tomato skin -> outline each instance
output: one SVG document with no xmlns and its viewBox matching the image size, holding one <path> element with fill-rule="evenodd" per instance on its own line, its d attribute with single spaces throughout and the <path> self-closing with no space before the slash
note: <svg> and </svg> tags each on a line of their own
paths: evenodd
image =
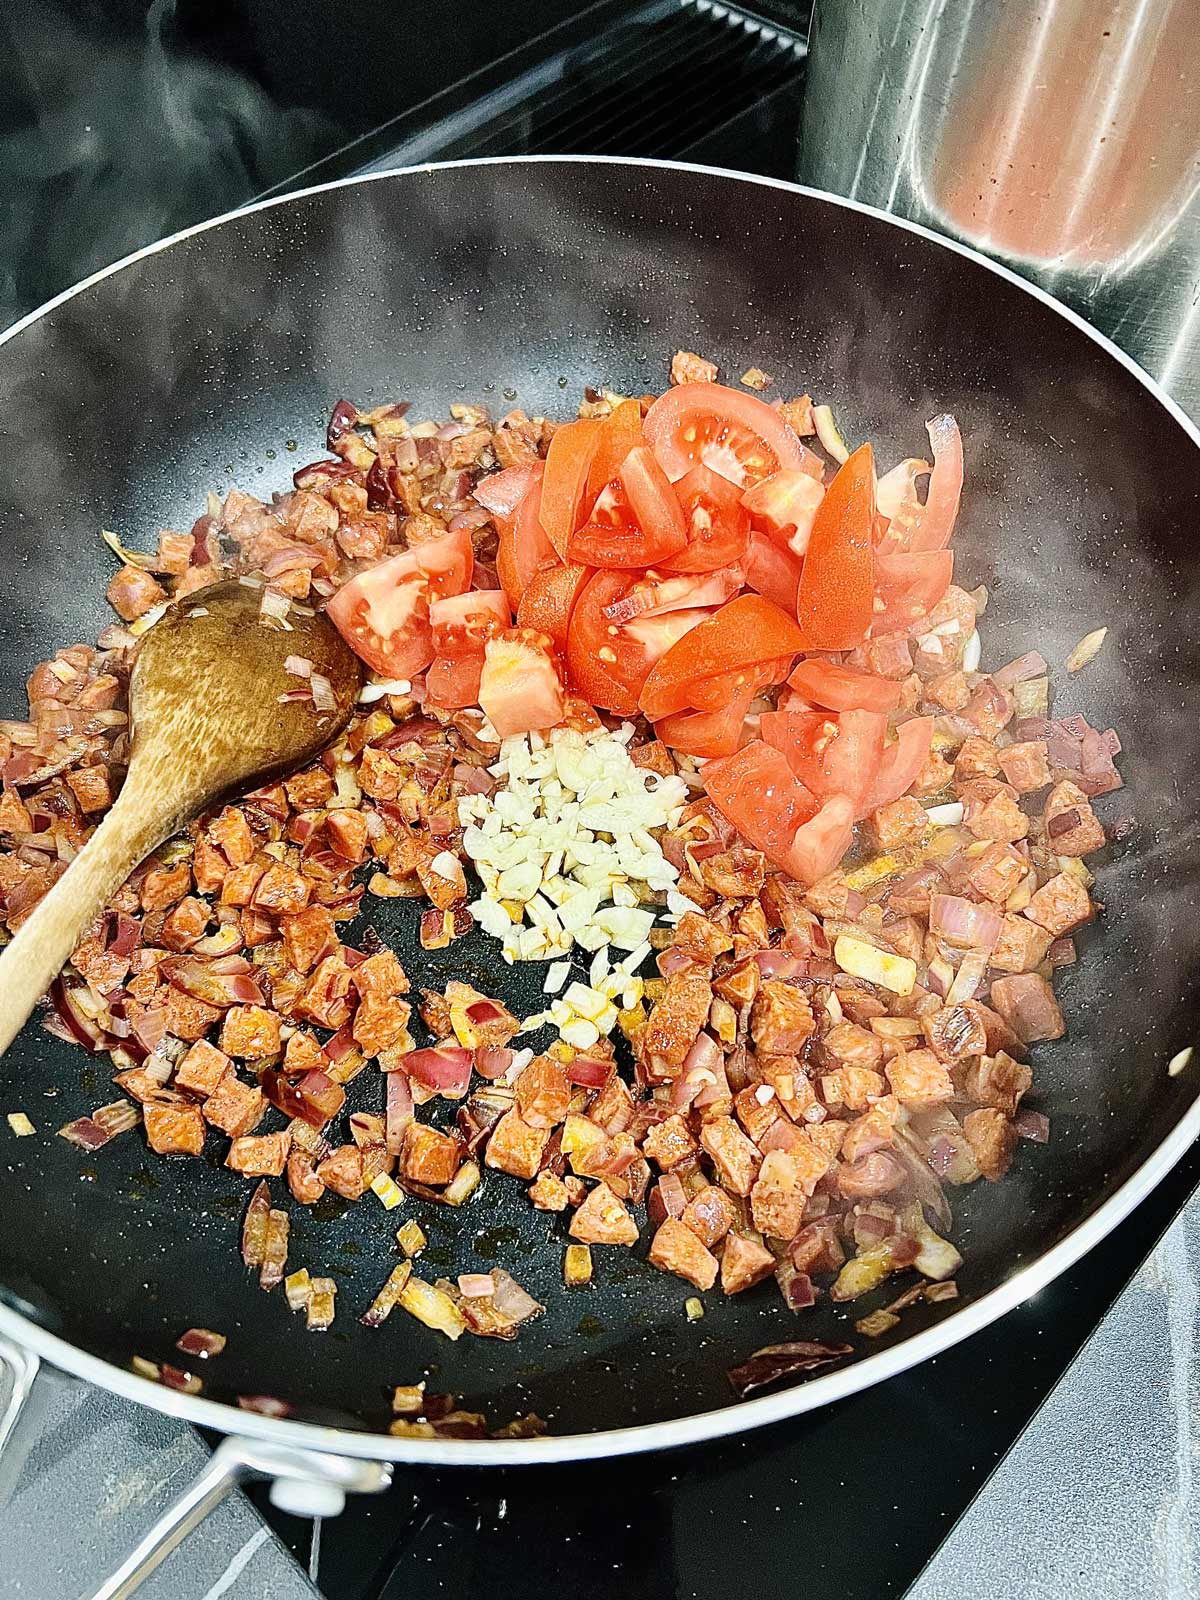
<svg viewBox="0 0 1200 1600">
<path fill-rule="evenodd" d="M 815 476 L 808 468 L 785 469 L 751 486 L 742 496 L 742 504 L 756 526 L 797 555 L 802 557 L 807 549 L 816 513 L 825 495 L 818 461 Z"/>
<path fill-rule="evenodd" d="M 622 463 L 630 450 L 644 442 L 641 421 L 641 408 L 637 400 L 621 401 L 601 423 L 595 453 L 589 469 L 584 504 L 590 507 L 607 484 L 615 478 Z"/>
<path fill-rule="evenodd" d="M 376 671 L 388 677 L 412 677 L 429 665 L 434 653 L 429 611 L 430 601 L 464 592 L 470 586 L 474 557 L 468 532 L 461 530 L 443 535 L 391 557 L 351 579 L 327 602 L 327 614 L 354 651 Z"/>
<path fill-rule="evenodd" d="M 661 719 L 654 725 L 655 736 L 671 748 L 683 753 L 704 758 L 714 758 L 732 755 L 747 739 L 745 720 L 754 693 L 743 693 L 718 710 L 709 712 L 697 711 L 676 713 Z"/>
<path fill-rule="evenodd" d="M 593 568 L 576 564 L 557 564 L 534 573 L 521 597 L 516 613 L 518 626 L 547 634 L 561 653 L 566 651 L 570 617 L 583 587 L 592 575 Z"/>
<path fill-rule="evenodd" d="M 963 453 L 961 436 L 955 418 L 945 413 L 926 424 L 934 455 L 934 468 L 930 478 L 925 506 L 919 509 L 909 538 L 908 549 L 915 553 L 943 550 L 951 539 L 959 507 L 963 480 Z"/>
<path fill-rule="evenodd" d="M 791 616 L 795 614 L 802 567 L 802 562 L 764 533 L 752 531 L 749 536 L 744 564 L 746 584 Z"/>
<path fill-rule="evenodd" d="M 895 708 L 900 704 L 901 692 L 899 683 L 818 658 L 799 662 L 787 681 L 805 700 L 834 711 L 859 710 L 886 712 Z"/>
<path fill-rule="evenodd" d="M 756 739 L 731 756 L 711 763 L 703 770 L 708 797 L 747 840 L 774 863 L 802 883 L 810 885 L 836 866 L 852 838 L 854 816 L 852 803 L 845 796 L 835 796 L 820 806 L 793 774 L 781 752 Z"/>
<path fill-rule="evenodd" d="M 861 818 L 899 798 L 908 791 L 929 754 L 935 723 L 934 717 L 917 717 L 900 724 L 896 731 L 896 741 L 885 747 L 874 779 L 860 803 L 858 813 Z"/>
<path fill-rule="evenodd" d="M 782 752 L 801 783 L 822 800 L 841 794 L 856 803 L 861 802 L 876 778 L 884 746 L 888 718 L 882 713 L 850 710 L 837 715 L 798 711 L 765 713 L 759 722 L 763 739 Z"/>
<path fill-rule="evenodd" d="M 954 556 L 948 549 L 928 552 L 909 552 L 897 554 L 876 554 L 874 562 L 876 590 L 885 610 L 873 612 L 871 631 L 873 637 L 882 637 L 888 633 L 906 631 L 915 625 L 936 606 L 946 593 L 953 578 Z"/>
<path fill-rule="evenodd" d="M 643 433 L 671 481 L 678 481 L 695 465 L 704 465 L 741 487 L 784 468 L 801 468 L 805 454 L 797 437 L 774 409 L 754 396 L 714 383 L 688 383 L 671 388 L 654 402 L 643 421 Z"/>
<path fill-rule="evenodd" d="M 582 419 L 561 426 L 554 433 L 546 455 L 539 515 L 540 524 L 558 557 L 565 562 L 569 538 L 581 522 L 589 471 L 599 443 L 601 423 L 594 419 Z"/>
<path fill-rule="evenodd" d="M 838 470 L 815 514 L 797 597 L 797 615 L 808 649 L 848 650 L 862 643 L 872 622 L 873 588 L 872 552 L 875 511 L 875 473 L 871 445 L 863 444 Z"/>
<path fill-rule="evenodd" d="M 789 616 L 756 594 L 748 594 L 726 604 L 708 621 L 691 630 L 655 664 L 642 688 L 639 705 L 651 721 L 694 705 L 689 693 L 696 683 L 761 665 L 778 658 L 795 656 L 803 643 L 798 629 Z"/>
<path fill-rule="evenodd" d="M 564 719 L 565 703 L 562 683 L 552 654 L 552 644 L 549 638 L 532 630 L 517 628 L 496 633 L 486 642 L 479 691 L 479 704 L 501 737 L 554 727 Z"/>
<path fill-rule="evenodd" d="M 534 573 L 558 559 L 540 523 L 540 508 L 544 463 L 538 462 L 532 466 L 533 475 L 530 486 L 511 519 L 496 518 L 499 534 L 497 569 L 500 582 L 512 608 L 516 609 Z"/>
<path fill-rule="evenodd" d="M 707 612 L 690 610 L 676 611 L 660 617 L 639 617 L 620 625 L 604 615 L 605 607 L 619 603 L 638 580 L 628 572 L 601 570 L 594 573 L 580 591 L 568 626 L 567 661 L 571 685 L 592 704 L 625 717 L 637 715 L 639 692 L 656 660 L 688 629 L 707 617 Z"/>
<path fill-rule="evenodd" d="M 701 465 L 693 468 L 673 486 L 689 533 L 687 547 L 662 564 L 666 570 L 677 573 L 711 572 L 742 561 L 749 537 L 750 519 L 735 486 L 718 474 Z"/>
</svg>

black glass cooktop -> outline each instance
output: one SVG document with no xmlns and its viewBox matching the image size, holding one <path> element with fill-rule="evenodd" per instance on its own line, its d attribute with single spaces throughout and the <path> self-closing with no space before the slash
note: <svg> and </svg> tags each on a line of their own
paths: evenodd
<svg viewBox="0 0 1200 1600">
<path fill-rule="evenodd" d="M 427 0 L 420 30 L 320 0 L 292 0 L 287 30 L 278 27 L 278 9 L 250 0 L 84 0 L 69 8 L 31 0 L 0 22 L 0 321 L 6 322 L 122 252 L 260 195 L 390 164 L 476 154 L 576 151 L 686 158 L 786 178 L 795 170 L 807 0 L 774 0 L 755 16 L 724 5 L 665 0 L 650 3 L 490 0 L 483 29 L 472 7 Z M 256 1502 L 331 1600 L 440 1600 L 465 1591 L 536 1600 L 555 1590 L 579 1600 L 722 1600 L 753 1593 L 757 1600 L 873 1600 L 907 1590 L 1200 1179 L 1200 1155 L 1193 1151 L 1104 1248 L 994 1327 L 921 1368 L 819 1413 L 733 1441 L 619 1462 L 512 1471 L 400 1472 L 388 1495 L 357 1500 L 322 1531 L 315 1561 L 311 1525 L 274 1510 L 260 1487 Z"/>
</svg>

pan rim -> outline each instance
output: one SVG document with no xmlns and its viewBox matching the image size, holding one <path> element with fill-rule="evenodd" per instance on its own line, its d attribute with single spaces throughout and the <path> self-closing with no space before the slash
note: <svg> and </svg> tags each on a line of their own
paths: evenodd
<svg viewBox="0 0 1200 1600">
<path fill-rule="evenodd" d="M 336 1455 L 438 1466 L 510 1466 L 600 1459 L 700 1443 L 799 1416 L 893 1377 L 958 1344 L 1030 1298 L 1101 1242 L 1166 1176 L 1200 1134 L 1199 1097 L 1132 1175 L 1053 1247 L 979 1299 L 958 1308 L 935 1325 L 893 1347 L 779 1393 L 680 1418 L 622 1428 L 528 1440 L 413 1440 L 264 1416 L 158 1386 L 49 1332 L 9 1307 L 0 1304 L 0 1332 L 66 1373 L 162 1413 L 218 1431 Z M 879 220 L 967 259 L 1039 301 L 1089 338 L 1135 378 L 1200 450 L 1200 429 L 1159 383 L 1114 342 L 1036 284 L 968 246 L 916 222 L 848 198 L 792 182 L 710 165 L 640 157 L 529 154 L 431 162 L 346 177 L 259 200 L 142 247 L 59 293 L 0 333 L 0 347 L 81 293 L 142 260 L 194 236 L 257 212 L 351 186 L 467 168 L 580 164 L 701 174 L 801 196 Z"/>
</svg>

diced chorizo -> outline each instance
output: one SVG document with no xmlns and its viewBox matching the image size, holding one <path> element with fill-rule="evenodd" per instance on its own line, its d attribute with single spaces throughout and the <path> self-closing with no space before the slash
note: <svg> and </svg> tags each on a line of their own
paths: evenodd
<svg viewBox="0 0 1200 1600">
<path fill-rule="evenodd" d="M 892 851 L 919 840 L 929 823 L 928 815 L 917 799 L 907 795 L 875 810 L 869 820 L 869 830 L 879 848 L 885 851 Z"/>
<path fill-rule="evenodd" d="M 1071 873 L 1059 872 L 1033 894 L 1023 914 L 1030 920 L 1049 931 L 1053 937 L 1060 937 L 1083 925 L 1092 915 L 1092 905 L 1087 890 Z"/>
<path fill-rule="evenodd" d="M 225 1165 L 247 1177 L 281 1176 L 286 1165 L 291 1139 L 290 1131 L 285 1129 L 271 1134 L 242 1136 L 234 1139 L 227 1154 Z"/>
<path fill-rule="evenodd" d="M 681 349 L 676 352 L 672 358 L 670 372 L 670 380 L 673 385 L 681 385 L 691 383 L 715 383 L 719 370 L 717 364 L 702 357 L 694 352 Z"/>
<path fill-rule="evenodd" d="M 954 762 L 955 777 L 959 782 L 970 781 L 981 777 L 998 778 L 1000 771 L 997 748 L 990 740 L 972 734 L 966 738 L 956 754 Z"/>
<path fill-rule="evenodd" d="M 969 1002 L 940 1009 L 923 1017 L 921 1023 L 925 1038 L 939 1061 L 950 1065 L 966 1057 L 984 1054 L 987 1043 L 986 1027 L 978 1008 Z"/>
<path fill-rule="evenodd" d="M 164 910 L 173 906 L 187 894 L 192 884 L 191 870 L 188 862 L 184 861 L 170 867 L 154 867 L 142 879 L 140 890 L 141 904 L 144 911 Z"/>
<path fill-rule="evenodd" d="M 552 1128 L 564 1120 L 570 1107 L 572 1092 L 570 1083 L 561 1065 L 551 1056 L 543 1054 L 534 1058 L 517 1077 L 514 1085 L 517 1110 L 523 1121 L 533 1128 L 542 1129 Z"/>
<path fill-rule="evenodd" d="M 1047 744 L 1045 740 L 1028 740 L 1015 743 L 1001 749 L 998 753 L 998 761 L 1006 781 L 1021 794 L 1031 793 L 1046 786 L 1052 779 L 1048 759 Z"/>
<path fill-rule="evenodd" d="M 413 1121 L 406 1130 L 401 1164 L 404 1175 L 411 1181 L 433 1186 L 443 1186 L 450 1183 L 458 1170 L 462 1157 L 462 1147 L 458 1140 L 427 1125 Z M 532 1177 L 532 1173 L 521 1172 L 514 1175 Z"/>
<path fill-rule="evenodd" d="M 208 904 L 196 897 L 189 895 L 180 900 L 166 916 L 159 934 L 159 943 L 171 950 L 181 953 L 190 949 L 205 935 L 210 918 L 210 908 Z"/>
<path fill-rule="evenodd" d="M 1054 786 L 1046 800 L 1043 816 L 1047 841 L 1050 849 L 1057 855 L 1081 857 L 1103 848 L 1106 842 L 1104 830 L 1082 790 L 1068 780 L 1062 780 Z"/>
<path fill-rule="evenodd" d="M 125 565 L 111 580 L 107 588 L 106 597 L 109 603 L 126 622 L 133 621 L 168 599 L 167 593 L 149 573 L 130 565 Z"/>
<path fill-rule="evenodd" d="M 718 1261 L 693 1232 L 677 1219 L 667 1218 L 656 1231 L 648 1252 L 647 1258 L 652 1265 L 683 1278 L 701 1291 L 710 1289 L 718 1277 Z"/>
<path fill-rule="evenodd" d="M 211 895 L 220 889 L 230 869 L 225 855 L 202 834 L 196 839 L 193 854 L 192 866 L 196 889 L 200 894 Z"/>
<path fill-rule="evenodd" d="M 496 1124 L 486 1147 L 485 1165 L 526 1180 L 532 1180 L 538 1172 L 545 1147 L 550 1135 L 549 1127 L 534 1127 L 525 1122 L 515 1109 L 504 1114 Z"/>
<path fill-rule="evenodd" d="M 697 1147 L 684 1118 L 678 1114 L 674 1114 L 651 1127 L 643 1142 L 643 1149 L 646 1156 L 656 1162 L 665 1171 L 692 1157 Z"/>
<path fill-rule="evenodd" d="M 989 957 L 989 964 L 993 969 L 1006 973 L 1023 973 L 1032 971 L 1043 962 L 1053 940 L 1053 934 L 1023 916 L 1006 914 L 1002 921 L 1001 932 Z"/>
<path fill-rule="evenodd" d="M 106 767 L 93 765 L 65 774 L 66 781 L 74 794 L 81 811 L 86 815 L 105 810 L 111 803 L 112 796 Z"/>
<path fill-rule="evenodd" d="M 1002 1111 L 991 1106 L 968 1112 L 963 1119 L 963 1129 L 981 1172 L 988 1181 L 997 1181 L 1005 1175 L 1010 1165 L 1017 1138 L 1016 1130 Z"/>
<path fill-rule="evenodd" d="M 977 808 L 964 813 L 964 822 L 969 831 L 978 839 L 1012 843 L 1027 836 L 1029 829 L 1029 820 L 1021 810 L 1014 797 L 1006 786 Z"/>
<path fill-rule="evenodd" d="M 387 751 L 377 749 L 368 745 L 362 753 L 358 771 L 358 781 L 364 793 L 375 799 L 388 801 L 398 798 L 403 777 L 402 769 Z"/>
<path fill-rule="evenodd" d="M 972 862 L 968 878 L 972 887 L 984 898 L 997 903 L 1003 903 L 1012 895 L 1028 869 L 1026 859 L 1012 844 L 993 842 Z"/>
<path fill-rule="evenodd" d="M 795 1156 L 783 1150 L 777 1149 L 766 1152 L 750 1195 L 752 1216 L 755 1228 L 767 1236 L 790 1240 L 800 1226 L 808 1196 L 802 1183 Z"/>
<path fill-rule="evenodd" d="M 847 1127 L 847 1123 L 829 1119 L 826 1123 L 810 1126 L 804 1132 L 802 1140 L 789 1152 L 796 1166 L 797 1179 L 807 1194 L 811 1195 L 838 1155 Z"/>
<path fill-rule="evenodd" d="M 685 1058 L 707 1020 L 713 996 L 712 986 L 706 978 L 695 972 L 681 972 L 666 978 L 663 995 L 655 1004 L 638 1038 L 636 1047 L 639 1058 L 663 1077 L 679 1077 Z"/>
<path fill-rule="evenodd" d="M 262 1060 L 278 1054 L 281 1047 L 279 1016 L 273 1012 L 257 1005 L 233 1006 L 225 1013 L 220 1034 L 220 1047 L 227 1055 L 248 1060 Z"/>
<path fill-rule="evenodd" d="M 221 1010 L 188 994 L 172 985 L 167 984 L 161 994 L 161 1003 L 166 1013 L 166 1032 L 189 1043 L 201 1039 L 222 1016 Z"/>
<path fill-rule="evenodd" d="M 299 812 L 318 809 L 327 805 L 334 792 L 333 780 L 323 766 L 317 765 L 305 769 L 287 779 L 284 786 L 288 801 L 293 809 Z"/>
<path fill-rule="evenodd" d="M 564 1180 L 548 1170 L 542 1170 L 529 1188 L 528 1194 L 535 1208 L 548 1211 L 561 1212 L 565 1210 L 569 1203 L 568 1191 Z"/>
<path fill-rule="evenodd" d="M 886 1092 L 886 1085 L 880 1072 L 869 1068 L 854 1066 L 844 1066 L 820 1077 L 821 1096 L 826 1105 L 843 1105 L 849 1110 L 858 1112 L 866 1109 L 872 1100 Z"/>
<path fill-rule="evenodd" d="M 859 1157 L 854 1163 L 842 1163 L 837 1170 L 837 1181 L 840 1192 L 847 1198 L 855 1200 L 874 1199 L 893 1192 L 905 1182 L 906 1170 L 894 1156 L 885 1151 L 876 1151 Z"/>
<path fill-rule="evenodd" d="M 991 987 L 991 1001 L 994 1008 L 1024 1043 L 1061 1038 L 1065 1032 L 1063 1017 L 1050 985 L 1041 975 L 1032 972 L 993 979 Z"/>
<path fill-rule="evenodd" d="M 772 1253 L 757 1241 L 737 1233 L 730 1233 L 726 1239 L 720 1262 L 721 1287 L 726 1296 L 739 1293 L 761 1282 L 775 1271 L 777 1263 Z"/>
<path fill-rule="evenodd" d="M 751 1032 L 757 1048 L 772 1054 L 796 1054 L 816 1029 L 809 1000 L 800 990 L 783 981 L 773 980 L 762 984 L 753 1004 L 751 1015 Z"/>
<path fill-rule="evenodd" d="M 345 1199 L 355 1201 L 360 1200 L 367 1186 L 364 1174 L 363 1152 L 356 1144 L 346 1144 L 335 1149 L 317 1165 L 317 1176 L 324 1186 Z"/>
<path fill-rule="evenodd" d="M 318 1174 L 313 1156 L 303 1150 L 291 1150 L 287 1160 L 287 1181 L 293 1198 L 301 1205 L 314 1205 L 325 1193 L 325 1184 Z"/>
<path fill-rule="evenodd" d="M 571 1237 L 585 1244 L 633 1245 L 638 1239 L 638 1226 L 621 1199 L 603 1180 L 591 1190 L 573 1214 L 569 1227 Z"/>
<path fill-rule="evenodd" d="M 856 1023 L 844 1020 L 830 1029 L 822 1041 L 823 1049 L 840 1066 L 862 1067 L 877 1071 L 883 1059 L 883 1046 L 881 1040 L 872 1032 Z"/>
<path fill-rule="evenodd" d="M 333 916 L 325 906 L 312 905 L 294 915 L 279 916 L 278 925 L 288 963 L 297 973 L 308 974 L 337 941 Z"/>
<path fill-rule="evenodd" d="M 688 911 L 681 916 L 675 930 L 674 946 L 709 964 L 719 956 L 732 948 L 733 938 L 729 930 L 718 923 L 696 912 Z"/>
<path fill-rule="evenodd" d="M 713 1162 L 723 1185 L 736 1195 L 749 1196 L 760 1162 L 760 1152 L 731 1117 L 718 1117 L 705 1122 L 700 1131 L 700 1143 Z"/>
<path fill-rule="evenodd" d="M 1032 1070 L 1026 1065 L 1016 1061 L 1005 1052 L 1001 1051 L 994 1056 L 984 1056 L 970 1062 L 966 1065 L 959 1078 L 961 1090 L 967 1099 L 978 1105 L 995 1108 L 1009 1117 L 1015 1116 L 1021 1100 L 1032 1084 Z"/>
<path fill-rule="evenodd" d="M 876 1105 L 851 1122 L 843 1140 L 840 1154 L 847 1163 L 857 1162 L 861 1157 L 892 1143 L 894 1137 L 892 1120 L 881 1105 Z"/>
<path fill-rule="evenodd" d="M 917 1109 L 930 1109 L 945 1103 L 954 1097 L 954 1087 L 947 1068 L 940 1062 L 932 1050 L 922 1048 L 898 1053 L 886 1067 L 886 1075 L 893 1091 L 901 1104 Z"/>
<path fill-rule="evenodd" d="M 460 861 L 448 851 L 442 851 L 432 856 L 420 858 L 416 867 L 417 875 L 424 892 L 436 909 L 447 910 L 467 897 L 467 888 L 464 870 Z"/>
<path fill-rule="evenodd" d="M 174 1079 L 175 1086 L 203 1098 L 210 1097 L 232 1066 L 230 1058 L 207 1041 L 199 1040 L 191 1046 L 175 1070 Z"/>
<path fill-rule="evenodd" d="M 643 770 L 655 772 L 663 776 L 673 776 L 676 771 L 675 763 L 667 746 L 658 740 L 651 740 L 629 749 L 630 759 L 633 765 Z"/>
<path fill-rule="evenodd" d="M 277 862 L 270 866 L 256 885 L 250 903 L 254 909 L 279 915 L 295 915 L 307 908 L 310 892 L 310 882 L 300 872 L 281 862 Z"/>
<path fill-rule="evenodd" d="M 233 1139 L 253 1132 L 265 1114 L 266 1102 L 262 1090 L 241 1081 L 233 1070 L 228 1070 L 204 1102 L 203 1117 Z"/>
<path fill-rule="evenodd" d="M 142 1108 L 148 1142 L 153 1150 L 160 1155 L 177 1154 L 197 1156 L 202 1153 L 205 1134 L 204 1121 L 199 1107 L 191 1104 L 148 1103 Z"/>
<path fill-rule="evenodd" d="M 762 1080 L 773 1088 L 782 1107 L 789 1117 L 800 1118 L 809 1107 L 815 1104 L 815 1091 L 797 1056 L 791 1055 L 775 1055 L 760 1052 L 755 1060 Z"/>
<path fill-rule="evenodd" d="M 220 900 L 222 905 L 237 907 L 249 907 L 258 883 L 267 870 L 268 858 L 255 859 L 232 869 L 226 873 L 221 886 Z"/>
<path fill-rule="evenodd" d="M 410 987 L 409 981 L 396 955 L 390 950 L 381 950 L 353 969 L 353 981 L 360 995 L 364 997 L 372 992 L 382 997 L 390 998 L 407 993 Z"/>
<path fill-rule="evenodd" d="M 701 879 L 705 886 L 718 896 L 731 899 L 742 899 L 757 894 L 764 883 L 766 861 L 762 853 L 736 843 L 730 849 L 706 858 L 697 864 Z"/>
<path fill-rule="evenodd" d="M 296 1013 L 321 1026 L 334 1030 L 341 1027 L 351 1016 L 353 1008 L 352 998 L 353 978 L 352 970 L 336 951 L 323 958 L 315 970 L 295 1006 Z"/>
<path fill-rule="evenodd" d="M 389 998 L 369 990 L 362 998 L 353 1018 L 352 1033 L 355 1042 L 367 1057 L 376 1056 L 399 1042 L 406 1035 L 411 1009 L 407 1003 L 395 997 Z"/>
<path fill-rule="evenodd" d="M 694 1232 L 704 1245 L 710 1250 L 726 1236 L 737 1220 L 738 1214 L 735 1204 L 723 1188 L 710 1184 L 697 1191 L 687 1203 L 679 1219 Z"/>
</svg>

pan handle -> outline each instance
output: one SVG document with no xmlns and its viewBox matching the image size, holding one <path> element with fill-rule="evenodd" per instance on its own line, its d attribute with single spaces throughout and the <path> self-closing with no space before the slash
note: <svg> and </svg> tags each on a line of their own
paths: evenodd
<svg viewBox="0 0 1200 1600">
<path fill-rule="evenodd" d="M 126 1600 L 176 1547 L 194 1530 L 238 1483 L 250 1477 L 272 1478 L 271 1502 L 299 1516 L 334 1516 L 342 1511 L 347 1493 L 380 1493 L 391 1484 L 391 1464 L 301 1450 L 229 1436 L 217 1446 L 208 1465 L 147 1532 L 117 1572 L 97 1590 L 91 1600 Z"/>
</svg>

